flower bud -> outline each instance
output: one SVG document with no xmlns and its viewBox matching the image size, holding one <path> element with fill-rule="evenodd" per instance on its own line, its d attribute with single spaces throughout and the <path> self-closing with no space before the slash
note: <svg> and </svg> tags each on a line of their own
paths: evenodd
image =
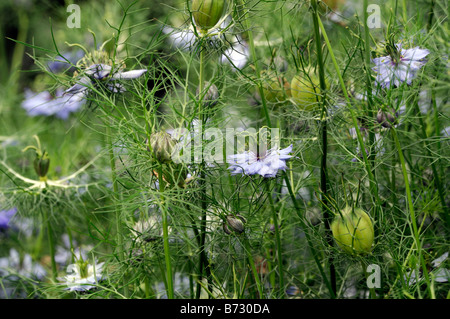
<svg viewBox="0 0 450 319">
<path fill-rule="evenodd" d="M 393 110 L 386 111 L 386 112 L 380 109 L 377 114 L 377 122 L 382 126 L 385 128 L 390 128 L 397 123 L 397 119 L 398 113 L 397 113 Z"/>
<path fill-rule="evenodd" d="M 317 101 L 321 93 L 319 77 L 311 71 L 308 74 L 308 76 L 304 74 L 299 74 L 293 77 L 292 81 L 291 79 L 290 91 L 292 98 L 295 103 L 299 108 L 307 111 L 311 111 L 318 105 Z M 327 88 L 329 83 L 326 83 Z"/>
<path fill-rule="evenodd" d="M 218 103 L 219 97 L 219 92 L 217 86 L 208 82 L 205 82 L 204 87 L 204 89 L 208 89 L 206 93 L 204 93 L 204 95 L 202 99 L 202 103 L 203 107 L 208 108 L 210 108 L 214 106 Z M 200 97 L 200 87 L 198 87 L 196 93 L 197 97 Z"/>
<path fill-rule="evenodd" d="M 46 177 L 49 169 L 50 161 L 50 157 L 49 159 L 48 154 L 45 150 L 42 154 L 36 153 L 36 157 L 34 160 L 34 168 L 36 172 L 41 180 L 46 180 Z"/>
<path fill-rule="evenodd" d="M 172 154 L 174 150 L 175 144 L 175 140 L 167 133 L 163 131 L 151 134 L 150 141 L 148 149 L 160 163 L 170 162 L 172 159 Z"/>
<path fill-rule="evenodd" d="M 236 215 L 227 215 L 226 220 L 223 225 L 223 230 L 224 228 L 225 233 L 230 234 L 235 233 L 240 234 L 244 232 L 245 228 L 246 219 L 242 216 L 238 214 Z"/>
<path fill-rule="evenodd" d="M 331 225 L 332 234 L 338 245 L 342 249 L 347 253 L 353 255 L 365 255 L 371 251 L 374 238 L 374 231 L 373 224 L 368 214 L 359 208 L 352 208 L 347 206 L 336 216 Z"/>
<path fill-rule="evenodd" d="M 192 14 L 195 22 L 198 27 L 203 31 L 207 31 L 215 26 L 223 15 L 225 4 L 225 0 L 192 0 Z"/>
</svg>

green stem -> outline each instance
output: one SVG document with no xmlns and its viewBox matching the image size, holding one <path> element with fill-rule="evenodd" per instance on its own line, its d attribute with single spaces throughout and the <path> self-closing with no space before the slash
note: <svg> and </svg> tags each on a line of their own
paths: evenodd
<svg viewBox="0 0 450 319">
<path fill-rule="evenodd" d="M 319 23 L 320 17 L 319 17 L 317 0 L 312 0 L 311 2 L 313 10 L 312 9 L 312 14 L 315 36 L 316 47 L 318 63 L 320 85 L 322 96 L 320 101 L 322 105 L 321 127 L 322 143 L 321 142 L 322 152 L 320 176 L 321 180 L 322 204 L 325 228 L 325 235 L 329 246 L 333 248 L 333 240 L 331 232 L 330 223 L 331 217 L 328 210 L 328 192 L 327 169 L 327 152 L 328 148 L 327 119 L 326 96 L 326 91 L 325 72 L 322 49 L 322 43 L 320 33 Z M 334 264 L 334 257 L 331 252 L 328 257 L 331 287 L 335 296 L 337 291 L 336 282 L 336 272 Z"/>
<path fill-rule="evenodd" d="M 403 0 L 403 4 L 402 6 L 403 12 L 402 10 L 403 14 L 403 19 L 405 24 L 406 24 L 408 19 L 407 14 L 407 1 L 405 0 Z"/>
<path fill-rule="evenodd" d="M 308 246 L 311 252 L 321 275 L 328 289 L 332 298 L 336 298 L 336 294 L 333 289 L 324 271 L 321 263 L 319 259 L 318 254 L 313 245 L 312 240 L 308 231 L 308 225 L 304 221 L 301 211 L 300 205 L 298 203 L 290 181 L 286 172 L 285 171 L 284 176 L 287 188 L 299 219 L 301 224 L 301 226 L 304 231 L 306 240 L 307 240 Z"/>
<path fill-rule="evenodd" d="M 163 225 L 163 237 L 164 255 L 165 255 L 167 291 L 168 299 L 174 299 L 173 275 L 172 270 L 169 242 L 168 223 L 167 204 L 165 201 L 164 193 L 165 189 L 165 182 L 163 176 L 162 164 L 159 169 L 159 175 L 158 173 L 159 183 L 159 187 L 161 198 L 162 221 Z"/>
<path fill-rule="evenodd" d="M 203 108 L 203 104 L 205 69 L 205 49 L 201 41 L 200 48 L 199 85 L 198 110 L 199 118 L 201 125 L 201 138 L 200 142 L 202 145 L 201 155 L 202 157 L 200 165 L 200 175 L 199 184 L 200 190 L 201 212 L 200 237 L 200 244 L 199 273 L 199 280 L 197 284 L 196 299 L 200 298 L 201 289 L 202 289 L 201 283 L 205 272 L 207 277 L 210 278 L 210 269 L 208 264 L 208 260 L 205 249 L 206 235 L 207 211 L 206 181 L 205 164 L 203 154 L 203 139 L 207 117 L 205 115 Z M 208 287 L 210 284 L 209 279 L 208 281 Z M 204 41 L 205 39 L 200 40 Z"/>
<path fill-rule="evenodd" d="M 251 248 L 248 240 L 246 236 L 244 235 L 243 234 L 244 249 L 247 255 L 248 263 L 252 271 L 257 287 L 259 295 L 259 298 L 262 299 L 264 298 L 264 293 L 263 286 L 262 284 L 258 273 L 256 267 L 253 257 L 251 253 Z"/>
<path fill-rule="evenodd" d="M 395 127 L 391 127 L 391 132 L 396 145 L 398 154 L 402 169 L 403 176 L 405 184 L 405 187 L 409 212 L 413 230 L 413 234 L 418 255 L 419 255 L 419 260 L 421 261 L 424 275 L 427 282 L 427 287 L 429 290 L 429 278 L 428 273 L 422 252 L 420 239 L 418 230 L 417 225 L 416 218 L 413 201 L 412 200 L 411 192 L 405 160 L 403 154 L 399 140 L 397 134 Z"/>
<path fill-rule="evenodd" d="M 282 291 L 282 298 L 284 298 L 284 274 L 282 258 L 282 247 L 281 242 L 280 231 L 278 223 L 278 216 L 274 203 L 272 196 L 272 192 L 271 192 L 269 183 L 266 183 L 267 194 L 268 196 L 272 213 L 273 223 L 275 231 L 276 249 L 276 253 L 278 262 L 279 278 L 280 291 Z"/>
<path fill-rule="evenodd" d="M 22 63 L 25 47 L 23 44 L 17 43 L 14 48 L 14 50 L 12 59 L 10 72 L 9 85 L 11 84 L 12 92 L 15 92 L 18 86 L 19 72 L 22 67 Z M 26 42 L 27 35 L 28 31 L 29 20 L 26 12 L 20 9 L 18 12 L 19 29 L 17 39 L 17 41 L 22 43 Z"/>
<path fill-rule="evenodd" d="M 380 202 L 378 191 L 378 186 L 372 171 L 371 164 L 368 159 L 365 149 L 363 138 L 361 133 L 359 129 L 358 121 L 355 113 L 352 107 L 351 102 L 336 59 L 325 29 L 320 19 L 318 21 L 323 37 L 325 41 L 337 75 L 339 80 L 340 85 L 347 103 L 347 108 L 350 113 L 352 120 L 357 136 L 358 141 L 362 154 L 365 166 L 366 171 L 369 179 L 370 185 L 370 192 L 372 196 L 373 201 L 379 208 Z"/>
<path fill-rule="evenodd" d="M 262 83 L 260 78 L 261 74 L 261 71 L 258 59 L 257 58 L 255 46 L 254 41 L 254 37 L 253 33 L 248 16 L 249 12 L 247 9 L 244 0 L 239 0 L 241 6 L 243 6 L 241 10 L 245 13 L 240 17 L 246 30 L 247 35 L 248 39 L 248 43 L 251 56 L 253 59 L 253 63 L 255 68 L 256 78 L 256 84 L 258 88 L 263 108 L 264 118 L 265 116 L 267 126 L 272 128 L 270 116 L 268 111 L 267 104 Z"/>
<path fill-rule="evenodd" d="M 57 268 L 55 258 L 55 247 L 54 243 L 53 230 L 46 209 L 44 209 L 44 219 L 46 220 L 47 226 L 47 233 L 49 245 L 51 262 L 52 272 L 52 278 L 53 282 L 57 283 Z"/>
<path fill-rule="evenodd" d="M 118 257 L 120 263 L 124 262 L 125 258 L 124 257 L 122 230 L 122 224 L 121 211 L 117 205 L 117 199 L 115 198 L 119 193 L 117 178 L 115 161 L 113 144 L 112 143 L 112 138 L 111 127 L 113 124 L 112 117 L 110 123 L 106 125 L 106 141 L 109 152 L 109 156 L 111 172 L 112 183 L 114 192 L 113 197 L 116 201 L 115 205 L 116 239 L 116 246 Z M 124 274 L 123 283 L 123 294 L 127 297 L 129 297 L 129 291 Z"/>
<path fill-rule="evenodd" d="M 441 202 L 441 204 L 447 224 L 447 229 L 450 225 L 450 218 L 448 209 L 448 205 L 446 203 L 443 189 L 436 166 L 436 164 L 434 160 L 431 161 L 431 166 L 433 174 L 433 178 L 436 189 L 437 187 L 439 197 Z M 419 119 L 424 147 L 427 153 L 428 158 L 432 158 L 432 155 L 430 149 L 431 146 L 427 143 L 427 139 L 426 126 L 423 120 L 423 117 L 420 111 L 417 99 L 414 103 L 416 115 Z M 435 100 L 433 95 L 433 102 L 435 117 L 435 125 L 439 127 L 439 122 L 437 116 L 437 108 L 435 104 Z M 434 133 L 439 137 L 439 131 Z"/>
</svg>

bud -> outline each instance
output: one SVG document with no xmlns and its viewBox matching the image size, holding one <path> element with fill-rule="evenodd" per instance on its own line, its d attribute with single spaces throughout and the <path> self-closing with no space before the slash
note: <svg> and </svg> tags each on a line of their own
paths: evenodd
<svg viewBox="0 0 450 319">
<path fill-rule="evenodd" d="M 223 230 L 224 228 L 225 233 L 230 234 L 235 233 L 240 234 L 244 232 L 245 228 L 246 219 L 242 216 L 238 214 L 236 215 L 227 215 L 226 220 L 223 225 Z"/>
<path fill-rule="evenodd" d="M 389 111 L 385 112 L 384 111 L 380 109 L 377 114 L 377 122 L 382 126 L 385 128 L 390 128 L 397 123 L 397 119 L 398 113 L 391 109 Z"/>
<path fill-rule="evenodd" d="M 304 110 L 309 111 L 313 110 L 317 105 L 317 100 L 321 93 L 320 86 L 320 82 L 318 76 L 314 74 L 311 70 L 308 74 L 308 76 L 304 74 L 299 74 L 293 77 L 291 81 L 291 85 L 290 90 L 292 98 L 295 103 L 299 108 Z M 327 88 L 329 83 L 326 83 Z"/>
<path fill-rule="evenodd" d="M 34 168 L 36 172 L 40 179 L 40 180 L 45 181 L 47 178 L 47 174 L 49 169 L 50 161 L 50 157 L 49 159 L 48 154 L 45 150 L 41 155 L 39 152 L 36 152 L 36 157 L 34 160 Z"/>
<path fill-rule="evenodd" d="M 205 82 L 204 87 L 204 89 L 208 89 L 206 93 L 204 95 L 202 99 L 202 103 L 203 107 L 208 108 L 210 108 L 214 106 L 218 103 L 219 97 L 219 92 L 217 86 L 208 82 Z M 199 98 L 200 95 L 200 87 L 198 87 L 196 93 L 196 94 Z"/>
<path fill-rule="evenodd" d="M 203 31 L 207 31 L 215 26 L 223 15 L 225 4 L 225 0 L 192 0 L 192 14 L 195 22 L 198 27 Z"/>
<path fill-rule="evenodd" d="M 175 140 L 166 132 L 162 131 L 162 132 L 153 133 L 150 137 L 150 141 L 148 149 L 160 163 L 170 162 L 172 154 L 174 150 L 175 144 Z"/>
<path fill-rule="evenodd" d="M 359 208 L 352 208 L 347 206 L 336 216 L 331 225 L 332 234 L 339 246 L 347 253 L 354 255 L 365 255 L 371 251 L 374 238 L 374 233 L 373 224 L 368 214 Z"/>
</svg>

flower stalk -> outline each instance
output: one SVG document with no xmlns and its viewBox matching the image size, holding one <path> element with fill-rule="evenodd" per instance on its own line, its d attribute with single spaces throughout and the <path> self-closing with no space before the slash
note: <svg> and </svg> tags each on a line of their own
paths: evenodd
<svg viewBox="0 0 450 319">
<path fill-rule="evenodd" d="M 319 77 L 321 92 L 322 94 L 319 102 L 322 104 L 321 119 L 321 141 L 322 153 L 320 175 L 321 184 L 320 184 L 322 195 L 322 208 L 323 212 L 326 236 L 328 245 L 333 246 L 333 240 L 331 234 L 330 224 L 331 218 L 328 208 L 328 192 L 327 169 L 328 134 L 327 129 L 327 122 L 326 93 L 326 87 L 322 46 L 319 24 L 320 17 L 319 16 L 317 0 L 311 0 L 312 10 L 312 16 L 314 28 L 317 55 L 318 61 Z M 332 253 L 330 253 L 328 259 L 331 287 L 335 296 L 337 291 L 336 282 L 336 272 L 334 264 L 334 257 Z"/>
</svg>

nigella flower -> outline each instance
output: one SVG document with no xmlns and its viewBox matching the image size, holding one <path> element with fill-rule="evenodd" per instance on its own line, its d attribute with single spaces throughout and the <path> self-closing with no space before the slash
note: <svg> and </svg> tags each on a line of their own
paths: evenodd
<svg viewBox="0 0 450 319">
<path fill-rule="evenodd" d="M 244 153 L 228 156 L 228 162 L 230 165 L 231 174 L 234 175 L 238 174 L 253 175 L 258 174 L 264 177 L 275 177 L 279 170 L 284 170 L 287 168 L 286 161 L 292 157 L 292 155 L 287 155 L 292 151 L 293 145 L 291 144 L 290 146 L 282 150 L 274 148 L 261 153 L 257 152 L 256 154 L 251 151 L 245 151 Z"/>
<path fill-rule="evenodd" d="M 46 276 L 46 272 L 43 266 L 38 263 L 33 262 L 32 257 L 28 254 L 24 254 L 22 258 L 17 249 L 11 248 L 9 252 L 9 256 L 0 258 L 0 277 L 13 276 L 8 279 L 15 280 L 20 280 L 19 276 L 36 279 L 42 279 Z"/>
<path fill-rule="evenodd" d="M 81 50 L 74 51 L 76 52 L 70 51 L 62 54 L 62 56 L 58 56 L 54 59 L 56 60 L 50 61 L 47 65 L 48 67 L 51 72 L 56 73 L 67 70 L 72 68 L 71 64 L 74 64 L 84 56 L 84 52 Z"/>
<path fill-rule="evenodd" d="M 390 55 L 373 59 L 375 65 L 372 69 L 376 72 L 376 82 L 380 84 L 384 88 L 388 88 L 391 86 L 399 87 L 404 81 L 409 85 L 416 76 L 418 71 L 424 66 L 426 62 L 425 58 L 431 51 L 417 47 L 410 49 L 403 49 L 401 44 L 396 44 L 395 46 L 389 45 L 387 50 L 390 51 Z"/>
<path fill-rule="evenodd" d="M 71 96 L 72 95 L 76 95 L 82 93 L 82 92 L 87 93 L 90 87 L 94 85 L 98 81 L 105 82 L 107 87 L 111 92 L 116 93 L 120 93 L 126 91 L 123 85 L 115 81 L 119 80 L 123 80 L 136 79 L 140 77 L 146 73 L 147 69 L 132 70 L 132 71 L 113 70 L 111 66 L 106 64 L 93 64 L 84 71 L 85 75 L 81 77 L 77 83 L 70 88 L 65 91 L 65 95 Z"/>
<path fill-rule="evenodd" d="M 17 208 L 11 208 L 13 209 L 5 210 L 1 210 L 0 213 L 0 231 L 5 230 L 6 230 L 11 226 L 9 225 L 12 218 L 16 213 L 17 212 Z"/>
<path fill-rule="evenodd" d="M 248 61 L 250 55 L 248 45 L 242 40 L 237 38 L 236 42 L 231 45 L 221 56 L 221 62 L 225 64 L 227 63 L 233 67 L 233 71 L 238 70 L 244 68 Z"/>
<path fill-rule="evenodd" d="M 104 263 L 97 264 L 96 262 L 92 265 L 80 258 L 75 264 L 71 264 L 67 267 L 67 271 L 68 275 L 63 278 L 67 287 L 66 289 L 72 291 L 86 291 L 94 288 L 103 277 L 102 272 L 102 268 Z"/>
<path fill-rule="evenodd" d="M 78 111 L 85 102 L 85 96 L 82 91 L 72 95 L 64 95 L 63 89 L 57 89 L 54 96 L 49 91 L 44 91 L 40 93 L 36 93 L 27 88 L 25 91 L 25 98 L 21 106 L 26 110 L 29 116 L 36 116 L 40 115 L 47 116 L 55 116 L 58 118 L 66 120 L 69 117 L 70 113 Z"/>
<path fill-rule="evenodd" d="M 233 70 L 242 69 L 247 64 L 250 54 L 248 46 L 240 36 L 234 35 L 230 37 L 229 32 L 231 28 L 231 20 L 227 19 L 217 28 L 211 30 L 207 36 L 208 40 L 206 44 L 220 50 L 222 54 L 220 55 L 219 62 L 223 64 L 229 64 Z M 198 39 L 193 29 L 193 28 L 185 30 L 177 30 L 171 27 L 165 26 L 162 30 L 163 33 L 167 34 L 172 45 L 175 47 L 185 51 L 193 51 L 196 47 Z M 231 40 L 227 38 L 232 38 Z"/>
</svg>

